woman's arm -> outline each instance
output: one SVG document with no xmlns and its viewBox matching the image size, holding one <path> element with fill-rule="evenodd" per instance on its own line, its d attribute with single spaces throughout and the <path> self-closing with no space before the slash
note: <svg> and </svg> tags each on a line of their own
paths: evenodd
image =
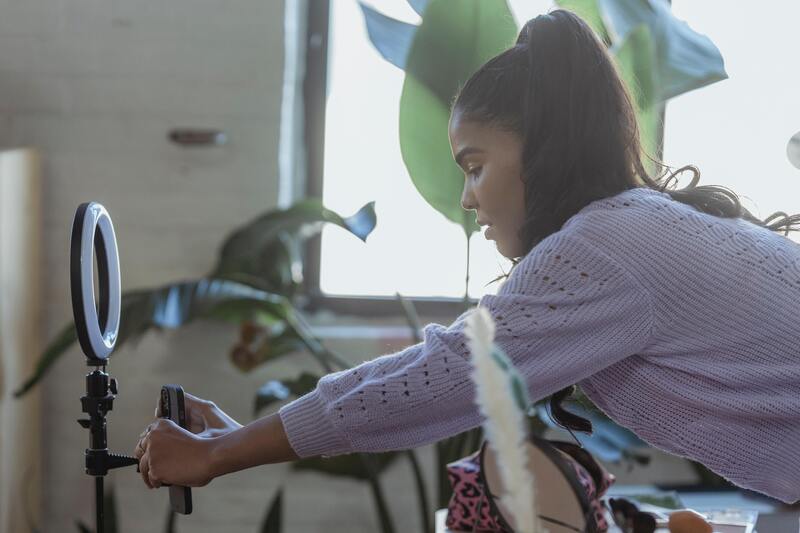
<svg viewBox="0 0 800 533">
<path fill-rule="evenodd" d="M 495 295 L 483 295 L 479 304 L 490 312 L 496 327 L 494 342 L 506 353 L 525 379 L 532 403 L 590 376 L 634 354 L 642 353 L 651 339 L 655 321 L 650 294 L 623 264 L 579 236 L 558 231 L 539 243 L 516 267 Z M 411 449 L 449 437 L 480 425 L 484 419 L 475 401 L 472 364 L 464 329 L 467 311 L 447 327 L 432 322 L 423 328 L 424 341 L 393 354 L 388 354 L 343 371 L 321 377 L 313 391 L 278 409 L 291 445 L 301 458 L 360 452 L 380 452 Z"/>
<path fill-rule="evenodd" d="M 286 462 L 300 459 L 290 445 L 281 420 L 277 412 L 263 417 L 237 429 L 219 437 L 215 437 L 210 452 L 210 462 L 212 477 L 216 477 L 259 465 Z"/>
</svg>

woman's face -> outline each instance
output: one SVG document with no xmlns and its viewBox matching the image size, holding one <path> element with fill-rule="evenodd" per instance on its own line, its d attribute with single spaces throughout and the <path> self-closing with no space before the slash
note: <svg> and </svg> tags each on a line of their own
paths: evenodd
<svg viewBox="0 0 800 533">
<path fill-rule="evenodd" d="M 522 141 L 517 135 L 488 125 L 463 120 L 457 111 L 451 117 L 449 125 L 449 136 L 453 157 L 466 175 L 461 200 L 462 207 L 466 210 L 475 210 L 477 222 L 482 226 L 489 225 L 484 234 L 487 239 L 495 240 L 499 253 L 510 259 L 523 256 L 525 252 L 523 242 L 517 235 L 525 220 L 525 193 L 521 169 Z"/>
</svg>

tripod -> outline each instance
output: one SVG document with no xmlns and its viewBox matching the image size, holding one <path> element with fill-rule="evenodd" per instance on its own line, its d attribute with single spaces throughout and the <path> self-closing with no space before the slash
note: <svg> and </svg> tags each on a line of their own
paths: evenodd
<svg viewBox="0 0 800 533">
<path fill-rule="evenodd" d="M 90 416 L 77 422 L 90 431 L 90 447 L 84 451 L 86 474 L 95 476 L 96 524 L 96 533 L 104 533 L 104 477 L 111 469 L 138 464 L 137 458 L 108 452 L 106 414 L 113 409 L 113 401 L 118 392 L 117 381 L 106 373 L 107 361 L 113 350 L 118 336 L 121 306 L 121 288 L 119 262 L 116 241 L 110 216 L 103 206 L 95 202 L 80 204 L 75 214 L 71 234 L 70 272 L 72 304 L 76 330 L 80 345 L 87 359 L 87 365 L 95 367 L 86 377 L 86 394 L 81 397 L 82 411 Z M 94 300 L 93 259 L 95 250 L 97 254 L 99 297 L 97 309 Z"/>
</svg>

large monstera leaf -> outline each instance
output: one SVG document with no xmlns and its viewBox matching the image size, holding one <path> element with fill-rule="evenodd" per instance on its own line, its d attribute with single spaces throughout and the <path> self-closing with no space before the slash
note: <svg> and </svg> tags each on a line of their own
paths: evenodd
<svg viewBox="0 0 800 533">
<path fill-rule="evenodd" d="M 480 229 L 473 217 L 462 208 L 460 203 L 464 177 L 453 159 L 449 142 L 448 127 L 451 103 L 459 88 L 482 64 L 515 43 L 516 24 L 505 0 L 462 0 L 456 3 L 445 0 L 431 0 L 426 6 L 422 22 L 416 31 L 406 63 L 406 74 L 401 95 L 399 123 L 401 154 L 413 183 L 428 203 L 450 220 L 462 226 L 467 236 Z"/>
<path fill-rule="evenodd" d="M 421 25 L 415 26 L 389 18 L 362 4 L 368 31 L 371 40 L 383 57 L 406 72 L 400 103 L 399 129 L 401 153 L 413 184 L 427 202 L 448 219 L 462 226 L 467 236 L 480 229 L 474 219 L 460 204 L 464 177 L 453 159 L 449 143 L 448 128 L 451 103 L 459 87 L 485 62 L 513 44 L 517 33 L 516 24 L 505 0 L 432 0 L 409 2 L 422 17 Z"/>
<path fill-rule="evenodd" d="M 325 207 L 319 199 L 311 198 L 298 202 L 286 209 L 274 210 L 259 216 L 232 232 L 221 245 L 217 263 L 212 271 L 211 276 L 241 281 L 272 292 L 291 297 L 301 282 L 300 273 L 300 246 L 304 240 L 318 233 L 326 222 L 347 230 L 364 242 L 377 224 L 374 202 L 367 203 L 353 215 L 345 217 Z"/>
</svg>

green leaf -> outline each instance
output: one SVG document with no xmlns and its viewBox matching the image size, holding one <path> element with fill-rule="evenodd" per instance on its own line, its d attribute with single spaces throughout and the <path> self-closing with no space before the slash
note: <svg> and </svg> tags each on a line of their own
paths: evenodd
<svg viewBox="0 0 800 533">
<path fill-rule="evenodd" d="M 398 292 L 395 294 L 401 305 L 408 324 L 411 330 L 412 337 L 415 344 L 423 341 L 421 333 L 422 329 L 419 317 L 414 306 L 413 302 L 409 301 Z"/>
<path fill-rule="evenodd" d="M 686 22 L 675 17 L 668 2 L 663 0 L 597 0 L 614 47 L 626 41 L 630 33 L 636 31 L 641 24 L 646 24 L 654 43 L 655 56 L 652 64 L 658 101 L 664 101 L 684 93 L 707 85 L 728 78 L 720 51 L 708 37 L 691 29 Z"/>
<path fill-rule="evenodd" d="M 253 286 L 259 289 L 284 295 L 291 300 L 301 289 L 303 282 L 301 248 L 302 244 L 299 238 L 294 237 L 287 232 L 281 231 L 274 240 L 264 246 L 251 264 L 256 266 L 250 271 L 226 272 L 221 277 Z"/>
<path fill-rule="evenodd" d="M 123 307 L 120 334 L 117 346 L 132 336 L 138 336 L 152 328 L 161 329 L 175 329 L 183 326 L 198 318 L 218 318 L 225 312 L 230 318 L 236 309 L 243 315 L 249 316 L 250 310 L 256 307 L 284 321 L 291 312 L 291 306 L 283 296 L 266 292 L 246 285 L 225 279 L 202 278 L 197 280 L 188 280 L 134 293 Z"/>
<path fill-rule="evenodd" d="M 527 413 L 529 407 L 531 402 L 530 401 L 524 380 L 510 359 L 500 347 L 493 343 L 492 349 L 490 353 L 493 359 L 508 377 L 508 383 L 513 395 L 516 404 L 523 414 Z"/>
<path fill-rule="evenodd" d="M 233 349 L 231 355 L 234 365 L 243 371 L 247 372 L 258 366 L 275 361 L 288 354 L 300 351 L 307 346 L 294 328 L 288 327 L 286 322 L 282 322 L 269 327 L 269 332 L 255 350 L 242 343 L 238 343 Z"/>
<path fill-rule="evenodd" d="M 427 5 L 422 22 L 415 33 L 411 49 L 408 55 L 400 105 L 399 130 L 402 157 L 415 187 L 429 204 L 448 219 L 463 227 L 467 236 L 480 229 L 473 217 L 461 207 L 460 200 L 464 177 L 453 160 L 449 142 L 448 127 L 451 102 L 458 89 L 482 64 L 514 43 L 517 31 L 516 24 L 505 0 L 462 0 L 456 3 L 445 0 L 432 0 Z"/>
<path fill-rule="evenodd" d="M 292 380 L 270 380 L 260 387 L 257 392 L 254 403 L 254 415 L 257 415 L 258 412 L 273 403 L 283 401 L 292 396 L 299 397 L 311 392 L 316 386 L 320 377 L 304 371 L 300 376 Z"/>
<path fill-rule="evenodd" d="M 430 0 L 407 0 L 408 3 L 416 13 L 420 16 L 424 16 L 424 12 Z"/>
<path fill-rule="evenodd" d="M 644 150 L 653 157 L 658 156 L 661 132 L 663 127 L 661 122 L 662 110 L 664 105 L 654 68 L 656 54 L 655 45 L 648 28 L 645 24 L 641 24 L 627 34 L 625 41 L 612 49 L 620 75 L 628 88 L 633 98 L 640 134 L 641 143 Z M 644 163 L 648 171 L 652 174 L 655 170 L 655 166 L 650 160 L 645 158 Z"/>
<path fill-rule="evenodd" d="M 174 329 L 185 325 L 197 318 L 217 317 L 225 311 L 230 318 L 237 312 L 240 319 L 250 315 L 255 309 L 283 320 L 291 320 L 293 311 L 289 303 L 284 297 L 256 289 L 230 280 L 206 278 L 169 284 L 156 289 L 138 290 L 124 293 L 122 297 L 120 327 L 115 349 L 119 349 L 127 340 L 140 336 L 151 329 Z M 39 382 L 49 368 L 77 339 L 73 324 L 69 324 L 45 350 L 36 367 L 34 373 L 14 394 L 17 398 Z"/>
<path fill-rule="evenodd" d="M 261 527 L 261 533 L 280 533 L 282 530 L 282 518 L 283 496 L 283 487 L 280 487 L 274 497 L 267 513 Z"/>
<path fill-rule="evenodd" d="M 46 371 L 58 358 L 61 354 L 77 341 L 77 332 L 73 321 L 69 325 L 65 326 L 52 342 L 46 348 L 36 365 L 33 376 L 26 381 L 23 385 L 14 392 L 14 397 L 19 397 L 24 394 L 39 381 Z"/>
<path fill-rule="evenodd" d="M 448 0 L 432 0 L 427 7 L 421 24 L 415 33 L 406 69 L 407 75 L 412 76 L 429 89 L 442 104 L 448 106 L 460 85 L 489 59 L 505 50 L 515 42 L 517 31 L 516 24 L 505 0 L 464 0 L 454 3 Z"/>
<path fill-rule="evenodd" d="M 319 199 L 309 199 L 299 202 L 287 209 L 271 211 L 258 217 L 230 234 L 222 244 L 217 264 L 211 275 L 215 277 L 225 277 L 244 274 L 256 277 L 269 277 L 272 266 L 273 257 L 263 252 L 282 236 L 303 240 L 318 233 L 326 221 L 346 229 L 364 242 L 376 225 L 376 216 L 373 202 L 366 203 L 356 214 L 346 218 L 324 207 Z"/>
<path fill-rule="evenodd" d="M 611 49 L 622 76 L 632 95 L 638 109 L 645 109 L 662 100 L 660 89 L 657 82 L 655 68 L 656 55 L 655 44 L 648 28 L 645 24 L 641 24 L 627 34 L 625 40 Z"/>
<path fill-rule="evenodd" d="M 379 12 L 373 8 L 359 1 L 359 6 L 362 10 L 364 17 L 369 39 L 382 56 L 388 61 L 401 69 L 405 69 L 406 61 L 417 26 L 391 18 Z"/>
<path fill-rule="evenodd" d="M 575 437 L 584 447 L 604 461 L 617 462 L 625 458 L 636 457 L 635 449 L 648 446 L 629 430 L 615 423 L 596 408 L 590 410 L 574 402 L 567 402 L 564 407 L 570 412 L 587 419 L 592 423 L 593 431 L 592 435 L 576 432 Z M 552 428 L 561 428 L 551 419 L 544 401 L 536 404 L 535 411 L 540 420 Z"/>
<path fill-rule="evenodd" d="M 335 456 L 326 458 L 318 457 L 307 458 L 296 461 L 292 464 L 292 469 L 300 471 L 312 471 L 337 477 L 354 479 L 363 481 L 369 480 L 371 476 L 362 459 L 358 455 L 367 455 L 375 468 L 375 473 L 379 474 L 386 470 L 399 456 L 399 452 L 394 451 L 390 452 L 363 454 L 358 453 Z"/>
</svg>

